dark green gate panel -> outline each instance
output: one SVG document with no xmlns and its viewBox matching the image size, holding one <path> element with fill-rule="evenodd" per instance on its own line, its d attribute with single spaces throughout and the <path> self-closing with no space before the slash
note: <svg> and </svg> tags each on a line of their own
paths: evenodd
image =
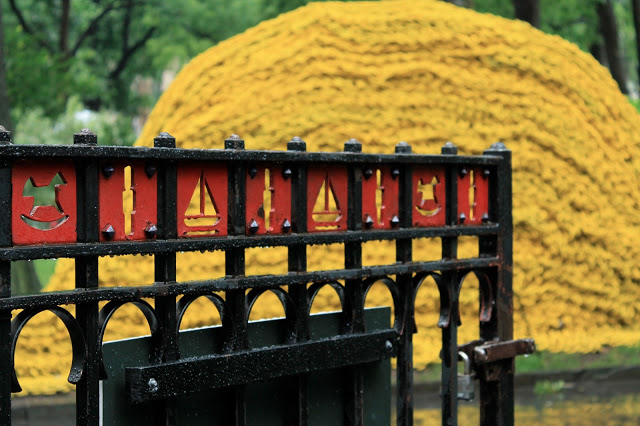
<svg viewBox="0 0 640 426">
<path fill-rule="evenodd" d="M 101 401 L 103 425 L 134 425 L 149 424 L 163 402 L 152 402 L 130 405 L 125 388 L 125 368 L 149 365 L 149 336 L 105 343 L 103 347 L 105 365 L 108 379 L 101 382 Z M 297 402 L 291 399 L 291 378 L 286 377 L 272 381 L 245 385 L 247 424 L 264 426 L 277 425 L 286 425 L 291 405 Z M 345 406 L 343 383 L 345 374 L 342 368 L 308 375 L 309 405 L 309 425 L 339 425 L 343 422 Z M 389 424 L 391 417 L 391 375 L 390 358 L 362 365 L 364 380 L 364 401 L 365 423 L 369 425 Z M 177 398 L 176 403 L 177 420 L 180 425 L 224 425 L 226 416 L 232 406 L 233 390 L 205 392 Z M 218 326 L 183 331 L 179 333 L 181 359 L 205 356 L 220 352 L 220 345 L 223 340 L 222 329 Z M 250 345 L 253 349 L 283 344 L 286 327 L 285 319 L 250 322 L 248 329 Z M 339 334 L 342 313 L 328 313 L 310 316 L 311 339 L 328 338 Z M 389 329 L 391 312 L 389 308 L 365 309 L 365 323 L 367 332 Z"/>
</svg>

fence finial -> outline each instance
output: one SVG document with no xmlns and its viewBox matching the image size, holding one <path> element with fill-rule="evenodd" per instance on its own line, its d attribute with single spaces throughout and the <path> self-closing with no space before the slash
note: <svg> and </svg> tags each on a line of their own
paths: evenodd
<svg viewBox="0 0 640 426">
<path fill-rule="evenodd" d="M 412 153 L 412 149 L 410 145 L 406 142 L 404 141 L 400 141 L 395 147 L 395 153 L 402 154 L 408 154 Z"/>
<path fill-rule="evenodd" d="M 0 126 L 0 143 L 9 144 L 11 143 L 11 134 L 12 133 L 7 130 L 1 125 Z"/>
<path fill-rule="evenodd" d="M 80 132 L 73 134 L 73 144 L 92 145 L 97 145 L 97 135 L 89 129 L 84 128 Z"/>
<path fill-rule="evenodd" d="M 302 152 L 306 151 L 306 142 L 303 140 L 298 136 L 294 136 L 291 141 L 290 140 L 287 144 L 287 150 L 294 151 L 298 151 Z"/>
<path fill-rule="evenodd" d="M 346 152 L 361 153 L 362 151 L 362 145 L 359 141 L 354 138 L 350 138 L 344 145 L 344 151 Z"/>
<path fill-rule="evenodd" d="M 159 148 L 175 148 L 176 146 L 176 139 L 168 133 L 166 132 L 162 132 L 158 136 L 154 138 L 154 147 Z"/>
<path fill-rule="evenodd" d="M 445 155 L 447 154 L 452 155 L 456 155 L 458 152 L 458 150 L 455 144 L 454 145 L 451 141 L 447 141 L 441 148 L 441 154 Z"/>
<path fill-rule="evenodd" d="M 230 137 L 225 140 L 225 149 L 230 149 L 243 150 L 245 149 L 244 140 L 241 139 L 238 135 L 234 134 L 233 133 Z"/>
<path fill-rule="evenodd" d="M 493 143 L 489 149 L 489 151 L 507 151 L 509 150 L 505 145 L 503 142 L 499 141 L 494 143 Z"/>
</svg>

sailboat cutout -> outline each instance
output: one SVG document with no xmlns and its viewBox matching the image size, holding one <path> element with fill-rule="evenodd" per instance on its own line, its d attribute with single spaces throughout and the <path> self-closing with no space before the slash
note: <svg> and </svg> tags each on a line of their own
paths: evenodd
<svg viewBox="0 0 640 426">
<path fill-rule="evenodd" d="M 316 230 L 337 230 L 339 227 L 339 223 L 342 216 L 342 211 L 330 178 L 328 173 L 326 172 L 324 180 L 320 189 L 315 203 L 313 209 L 312 218 L 316 225 Z"/>
<path fill-rule="evenodd" d="M 220 215 L 210 188 L 208 182 L 204 176 L 203 171 L 194 189 L 187 209 L 185 213 L 184 220 L 185 225 L 192 227 L 211 227 L 216 225 L 220 219 Z"/>
</svg>

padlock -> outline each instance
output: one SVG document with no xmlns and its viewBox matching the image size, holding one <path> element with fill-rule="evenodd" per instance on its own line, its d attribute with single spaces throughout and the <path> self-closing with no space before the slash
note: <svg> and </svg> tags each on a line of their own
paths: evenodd
<svg viewBox="0 0 640 426">
<path fill-rule="evenodd" d="M 457 398 L 463 400 L 470 401 L 474 399 L 475 395 L 475 391 L 473 378 L 471 376 L 471 365 L 470 360 L 466 353 L 462 352 L 458 352 L 458 357 L 463 361 L 464 365 L 464 373 L 457 376 Z"/>
</svg>

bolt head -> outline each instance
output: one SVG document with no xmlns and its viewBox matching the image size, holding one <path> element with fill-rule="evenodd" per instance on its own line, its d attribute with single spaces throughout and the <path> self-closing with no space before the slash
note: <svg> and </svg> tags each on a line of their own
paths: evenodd
<svg viewBox="0 0 640 426">
<path fill-rule="evenodd" d="M 150 378 L 147 384 L 150 393 L 155 393 L 158 391 L 159 387 L 159 385 L 156 379 L 154 378 Z"/>
<path fill-rule="evenodd" d="M 369 168 L 367 168 L 366 170 L 365 168 L 364 174 L 363 172 L 365 179 L 369 180 L 368 179 L 373 175 L 373 170 Z"/>
<path fill-rule="evenodd" d="M 112 240 L 114 238 L 115 234 L 115 230 L 113 226 L 111 224 L 107 223 L 103 228 L 101 232 L 102 232 L 103 236 L 108 240 Z"/>
<path fill-rule="evenodd" d="M 467 169 L 466 168 L 462 168 L 459 172 L 460 177 L 464 178 L 468 173 Z"/>
<path fill-rule="evenodd" d="M 156 173 L 156 169 L 155 165 L 151 164 L 147 164 L 145 167 L 145 174 L 149 177 L 147 178 L 152 178 L 155 173 Z"/>
<path fill-rule="evenodd" d="M 483 221 L 481 222 L 487 223 L 489 221 L 489 217 L 488 213 L 484 213 L 481 219 Z"/>
<path fill-rule="evenodd" d="M 400 170 L 395 168 L 391 171 L 392 179 L 394 179 L 394 180 L 398 178 L 400 174 Z"/>
<path fill-rule="evenodd" d="M 463 213 L 461 213 L 459 217 L 459 221 L 462 225 L 466 220 L 467 219 L 465 214 Z"/>
<path fill-rule="evenodd" d="M 250 167 L 250 168 L 248 172 L 251 178 L 254 179 L 256 176 L 258 172 L 257 168 L 255 167 Z"/>
<path fill-rule="evenodd" d="M 102 171 L 105 178 L 108 178 L 112 176 L 114 172 L 115 171 L 113 166 L 111 165 L 106 165 L 103 169 Z"/>
<path fill-rule="evenodd" d="M 281 228 L 284 233 L 288 233 L 289 232 L 291 228 L 291 224 L 288 219 L 285 219 L 282 224 L 281 227 Z"/>
<path fill-rule="evenodd" d="M 250 232 L 255 234 L 259 229 L 259 225 L 255 219 L 253 220 L 252 220 L 249 226 L 249 228 Z"/>
<path fill-rule="evenodd" d="M 145 226 L 144 231 L 146 238 L 151 239 L 156 237 L 157 233 L 158 230 L 156 225 L 152 223 L 148 223 L 146 227 Z"/>
<path fill-rule="evenodd" d="M 393 343 L 389 340 L 388 339 L 385 343 L 385 349 L 389 352 L 391 352 L 393 349 Z"/>
<path fill-rule="evenodd" d="M 292 176 L 292 172 L 290 168 L 286 168 L 282 170 L 282 175 L 285 180 L 287 180 Z"/>
<path fill-rule="evenodd" d="M 374 223 L 374 221 L 371 216 L 367 214 L 364 223 L 365 227 L 369 229 L 373 227 Z"/>
<path fill-rule="evenodd" d="M 398 216 L 396 215 L 394 215 L 391 220 L 391 224 L 394 228 L 395 227 L 399 226 L 400 222 Z"/>
</svg>

